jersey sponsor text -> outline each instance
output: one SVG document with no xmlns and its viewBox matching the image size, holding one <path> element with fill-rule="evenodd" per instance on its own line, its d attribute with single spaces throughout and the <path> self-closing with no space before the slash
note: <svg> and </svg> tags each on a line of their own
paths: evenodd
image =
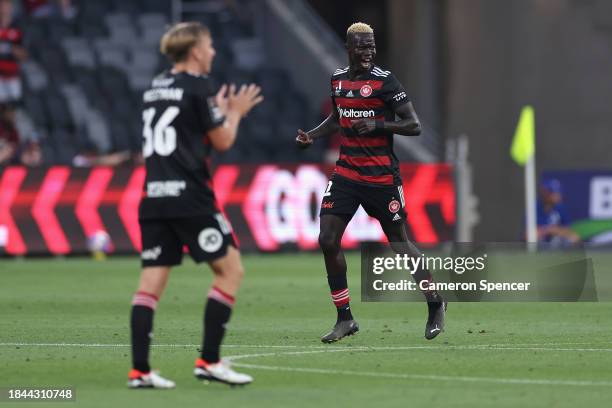
<svg viewBox="0 0 612 408">
<path fill-rule="evenodd" d="M 147 197 L 153 198 L 166 197 L 179 197 L 181 193 L 186 187 L 185 181 L 179 180 L 169 180 L 167 181 L 153 181 L 147 183 Z"/>
<path fill-rule="evenodd" d="M 344 108 L 338 107 L 338 110 L 340 118 L 369 118 L 375 116 L 375 111 L 370 109 L 371 110 L 362 110 L 350 108 Z"/>
</svg>

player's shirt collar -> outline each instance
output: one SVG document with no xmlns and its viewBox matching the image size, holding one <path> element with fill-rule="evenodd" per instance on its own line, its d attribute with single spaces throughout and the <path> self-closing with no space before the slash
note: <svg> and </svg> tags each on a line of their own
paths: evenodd
<svg viewBox="0 0 612 408">
<path fill-rule="evenodd" d="M 184 74 L 198 78 L 208 78 L 208 75 L 204 74 L 200 74 L 195 72 L 189 71 L 176 71 L 173 69 L 172 69 L 168 71 L 171 75 L 175 75 Z"/>
<path fill-rule="evenodd" d="M 392 72 L 382 69 L 380 66 L 373 64 L 367 72 L 362 73 L 354 78 L 351 79 L 349 75 L 350 65 L 343 68 L 339 68 L 331 75 L 334 77 L 340 79 L 346 79 L 350 81 L 361 81 L 371 79 L 379 80 L 383 80 L 388 79 Z"/>
</svg>

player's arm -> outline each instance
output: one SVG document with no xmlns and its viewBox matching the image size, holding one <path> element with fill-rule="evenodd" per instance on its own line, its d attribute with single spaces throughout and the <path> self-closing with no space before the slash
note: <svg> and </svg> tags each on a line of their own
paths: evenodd
<svg viewBox="0 0 612 408">
<path fill-rule="evenodd" d="M 225 119 L 221 126 L 216 127 L 207 133 L 213 147 L 218 151 L 225 151 L 231 148 L 235 141 L 238 131 L 239 124 L 242 118 L 255 106 L 264 100 L 260 94 L 261 88 L 253 83 L 247 86 L 243 84 L 237 92 L 234 84 L 229 87 L 223 85 L 215 97 L 215 101 L 220 110 L 225 113 Z"/>
<path fill-rule="evenodd" d="M 397 121 L 383 121 L 379 124 L 375 124 L 375 127 L 379 126 L 383 129 L 400 135 L 411 136 L 418 136 L 421 132 L 421 125 L 415 110 L 411 102 L 408 102 L 395 108 L 395 113 L 401 119 Z"/>
<path fill-rule="evenodd" d="M 368 119 L 354 121 L 352 124 L 353 129 L 360 135 L 368 134 L 376 130 L 383 130 L 391 133 L 408 136 L 418 136 L 421 132 L 421 125 L 412 103 L 408 97 L 407 93 L 402 85 L 393 74 L 389 74 L 384 84 L 381 97 L 387 108 L 393 111 L 399 119 L 391 121 Z"/>
<path fill-rule="evenodd" d="M 395 113 L 400 119 L 396 121 L 388 121 L 367 119 L 359 120 L 353 122 L 353 129 L 361 135 L 369 134 L 375 130 L 384 130 L 396 134 L 408 136 L 418 136 L 421 132 L 421 125 L 411 101 L 398 106 L 394 109 Z"/>
<path fill-rule="evenodd" d="M 314 140 L 319 138 L 328 136 L 338 132 L 340 128 L 338 112 L 334 109 L 330 114 L 323 122 L 313 129 L 305 133 L 302 129 L 298 129 L 298 134 L 296 138 L 296 144 L 301 148 L 306 148 L 313 144 Z"/>
</svg>

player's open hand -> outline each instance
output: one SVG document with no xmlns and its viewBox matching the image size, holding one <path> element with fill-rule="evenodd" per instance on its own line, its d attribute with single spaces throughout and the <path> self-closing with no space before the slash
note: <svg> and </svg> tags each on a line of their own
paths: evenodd
<svg viewBox="0 0 612 408">
<path fill-rule="evenodd" d="M 352 127 L 359 135 L 363 135 L 368 134 L 375 130 L 376 126 L 376 124 L 375 120 L 369 119 L 361 119 L 352 122 Z"/>
<path fill-rule="evenodd" d="M 243 85 L 236 92 L 236 87 L 233 83 L 229 88 L 228 97 L 228 110 L 237 111 L 243 118 L 255 106 L 263 101 L 263 97 L 261 94 L 261 88 L 255 84 Z"/>
<path fill-rule="evenodd" d="M 304 149 L 310 147 L 313 143 L 313 138 L 301 129 L 298 129 L 298 134 L 296 138 L 296 143 L 299 148 Z"/>
<path fill-rule="evenodd" d="M 214 98 L 216 106 L 218 107 L 222 114 L 222 115 L 226 115 L 228 107 L 228 100 L 227 96 L 228 86 L 224 84 L 221 87 L 217 93 Z"/>
</svg>

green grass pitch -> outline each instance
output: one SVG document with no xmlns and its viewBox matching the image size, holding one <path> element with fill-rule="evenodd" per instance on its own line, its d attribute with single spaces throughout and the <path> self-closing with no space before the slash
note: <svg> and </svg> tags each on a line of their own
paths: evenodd
<svg viewBox="0 0 612 408">
<path fill-rule="evenodd" d="M 454 303 L 449 306 L 446 332 L 430 343 L 423 338 L 426 306 L 418 303 L 359 303 L 359 256 L 349 255 L 350 285 L 354 313 L 361 326 L 361 333 L 330 346 L 321 344 L 318 337 L 331 327 L 335 319 L 320 254 L 286 255 L 252 255 L 243 257 L 247 273 L 222 350 L 225 357 L 237 357 L 233 363 L 256 378 L 251 386 L 233 389 L 219 384 L 204 385 L 193 378 L 191 372 L 201 335 L 203 304 L 212 275 L 205 266 L 196 266 L 189 260 L 174 272 L 157 312 L 152 365 L 177 383 L 175 391 L 127 390 L 126 378 L 130 363 L 128 311 L 139 273 L 138 258 L 120 258 L 97 263 L 88 259 L 0 260 L 0 387 L 69 386 L 76 388 L 77 402 L 51 405 L 74 407 L 142 406 L 147 407 L 289 407 L 360 406 L 547 407 L 607 406 L 612 399 L 612 303 Z M 13 405 L 0 401 L 0 407 Z"/>
</svg>

